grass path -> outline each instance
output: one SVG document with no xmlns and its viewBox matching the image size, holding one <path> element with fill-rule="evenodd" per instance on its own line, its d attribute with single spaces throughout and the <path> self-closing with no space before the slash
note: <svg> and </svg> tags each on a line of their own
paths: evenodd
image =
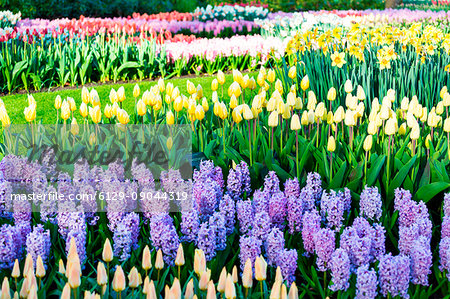
<svg viewBox="0 0 450 299">
<path fill-rule="evenodd" d="M 79 107 L 81 103 L 81 87 L 77 89 L 65 89 L 48 92 L 34 93 L 32 94 L 37 103 L 36 119 L 45 124 L 52 124 L 56 122 L 56 111 L 54 107 L 54 102 L 57 95 L 60 95 L 62 99 L 69 97 L 74 98 L 77 106 L 77 111 L 75 114 L 77 121 L 81 121 L 82 118 L 79 112 Z M 102 108 L 108 103 L 110 103 L 109 94 L 112 88 L 117 90 L 120 86 L 124 86 L 125 90 L 126 98 L 123 103 L 123 107 L 131 115 L 134 110 L 134 106 L 133 89 L 136 83 L 112 84 L 106 84 L 93 86 L 97 91 L 100 98 Z M 9 116 L 13 124 L 22 124 L 26 123 L 23 111 L 27 105 L 28 107 L 27 94 L 13 94 L 1 98 L 4 103 Z M 186 83 L 188 79 L 196 85 L 200 84 L 203 88 L 203 94 L 211 103 L 211 98 L 212 92 L 211 87 L 211 83 L 215 76 L 210 77 L 198 77 L 174 79 L 165 80 L 166 84 L 171 81 L 175 88 L 177 85 L 181 93 L 187 94 Z M 138 83 L 142 94 L 146 90 L 157 83 L 157 81 L 143 81 Z M 224 92 L 226 95 L 228 87 L 232 82 L 232 75 L 227 73 L 224 88 Z M 219 86 L 218 94 L 221 95 L 221 89 Z M 252 76 L 257 73 L 248 73 Z"/>
</svg>

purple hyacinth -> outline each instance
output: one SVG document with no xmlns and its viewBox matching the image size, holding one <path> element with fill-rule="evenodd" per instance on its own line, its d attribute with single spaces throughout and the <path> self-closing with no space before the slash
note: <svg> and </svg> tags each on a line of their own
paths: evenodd
<svg viewBox="0 0 450 299">
<path fill-rule="evenodd" d="M 314 252 L 314 235 L 319 231 L 320 227 L 320 222 L 321 218 L 316 209 L 311 211 L 307 211 L 303 216 L 302 225 L 302 233 L 303 245 L 306 252 L 310 254 Z"/>
<path fill-rule="evenodd" d="M 321 210 L 320 212 L 323 220 L 326 221 L 328 228 L 334 228 L 337 232 L 342 225 L 344 218 L 344 204 L 339 196 L 333 190 L 328 194 L 327 192 L 323 192 L 322 197 L 320 202 Z"/>
<path fill-rule="evenodd" d="M 227 236 L 227 232 L 225 224 L 225 219 L 221 212 L 215 212 L 214 213 L 209 219 L 209 224 L 213 232 L 213 233 L 216 237 L 216 250 L 220 251 L 225 249 L 226 247 Z"/>
<path fill-rule="evenodd" d="M 21 248 L 26 244 L 27 237 L 30 233 L 32 230 L 31 226 L 31 222 L 20 222 L 15 225 L 16 229 L 17 227 L 18 236 L 20 240 Z M 20 256 L 22 253 L 22 248 L 17 254 Z"/>
<path fill-rule="evenodd" d="M 15 224 L 17 224 L 21 222 L 25 222 L 29 223 L 31 220 L 31 205 L 29 201 L 27 200 L 15 200 L 12 202 L 13 208 L 13 216 Z"/>
<path fill-rule="evenodd" d="M 294 249 L 283 249 L 279 254 L 279 256 L 277 260 L 277 266 L 280 267 L 280 268 L 282 275 L 287 282 L 288 287 L 294 280 L 295 282 L 295 274 L 297 267 L 298 254 L 296 250 Z"/>
<path fill-rule="evenodd" d="M 30 254 L 36 264 L 37 257 L 40 255 L 45 265 L 46 265 L 50 251 L 51 245 L 50 235 L 50 231 L 44 229 L 43 225 L 39 224 L 35 226 L 30 234 L 28 234 L 26 241 L 26 250 L 27 254 Z"/>
<path fill-rule="evenodd" d="M 150 232 L 151 238 L 153 245 L 156 249 L 161 249 L 164 255 L 164 260 L 168 265 L 173 265 L 180 242 L 176 229 L 173 223 L 173 219 L 167 214 L 161 214 L 152 216 L 150 224 Z"/>
<path fill-rule="evenodd" d="M 409 256 L 401 255 L 394 257 L 389 253 L 381 257 L 380 258 L 380 262 L 378 267 L 379 271 L 379 282 L 382 295 L 386 297 L 388 293 L 393 297 L 399 295 L 405 298 L 409 298 L 407 292 L 409 284 L 410 270 L 410 265 Z"/>
<path fill-rule="evenodd" d="M 251 188 L 251 183 L 250 172 L 247 164 L 245 161 L 241 161 L 236 167 L 236 169 L 240 174 L 242 185 L 242 191 L 247 193 L 247 195 L 252 191 Z"/>
<path fill-rule="evenodd" d="M 303 204 L 301 198 L 293 196 L 289 196 L 287 202 L 287 217 L 289 229 L 289 233 L 292 234 L 301 231 L 302 224 Z"/>
<path fill-rule="evenodd" d="M 225 194 L 222 200 L 219 204 L 219 210 L 223 215 L 224 216 L 227 235 L 231 234 L 234 230 L 235 223 L 236 205 L 235 201 L 227 194 Z"/>
<path fill-rule="evenodd" d="M 440 264 L 439 268 L 441 272 L 447 271 L 447 278 L 450 282 L 450 237 L 446 237 L 441 239 L 439 247 L 439 250 Z"/>
<path fill-rule="evenodd" d="M 123 222 L 120 222 L 116 225 L 113 236 L 114 250 L 114 256 L 118 257 L 119 261 L 124 261 L 128 259 L 131 255 L 132 243 L 132 233 L 129 227 Z"/>
<path fill-rule="evenodd" d="M 315 172 L 311 172 L 313 173 L 308 173 L 307 176 L 306 186 L 310 188 L 313 194 L 315 201 L 319 201 L 322 195 L 322 190 L 323 190 L 321 185 L 322 183 L 321 178 L 319 174 Z"/>
<path fill-rule="evenodd" d="M 132 213 L 127 213 L 123 218 L 121 222 L 127 226 L 131 233 L 131 248 L 135 251 L 138 247 L 138 241 L 140 233 L 140 225 L 139 227 L 140 221 L 139 214 L 138 214 L 134 212 L 130 212 Z"/>
<path fill-rule="evenodd" d="M 339 191 L 337 194 L 341 199 L 344 205 L 344 210 L 348 213 L 350 212 L 351 208 L 351 203 L 352 201 L 351 196 L 351 192 L 346 186 L 343 191 Z"/>
<path fill-rule="evenodd" d="M 198 233 L 200 227 L 200 223 L 197 210 L 194 209 L 190 211 L 182 211 L 181 215 L 182 219 L 180 226 L 181 234 L 182 232 L 182 237 L 181 237 L 183 242 L 196 242 Z"/>
<path fill-rule="evenodd" d="M 227 180 L 227 192 L 235 199 L 241 199 L 245 191 L 247 194 L 251 192 L 250 181 L 250 176 L 248 166 L 245 161 L 241 161 L 236 167 L 236 169 L 230 169 L 229 174 Z"/>
<path fill-rule="evenodd" d="M 351 272 L 350 264 L 350 260 L 347 253 L 344 249 L 338 248 L 332 253 L 330 261 L 330 267 L 332 278 L 332 284 L 328 286 L 330 290 L 334 291 L 343 290 L 347 290 L 349 286 L 349 280 Z"/>
<path fill-rule="evenodd" d="M 203 181 L 209 178 L 216 182 L 220 189 L 220 192 L 223 193 L 224 184 L 222 171 L 220 167 L 215 167 L 213 161 L 204 160 L 199 163 L 201 164 L 200 165 L 199 170 L 194 170 L 193 176 L 194 182 L 198 182 Z"/>
<path fill-rule="evenodd" d="M 443 238 L 450 237 L 450 215 L 446 216 L 444 216 L 442 221 L 441 232 L 441 238 Z"/>
<path fill-rule="evenodd" d="M 409 255 L 415 245 L 415 241 L 419 238 L 419 228 L 416 224 L 409 226 L 400 226 L 399 229 L 399 236 L 398 247 L 401 254 Z"/>
<path fill-rule="evenodd" d="M 252 235 L 262 241 L 265 241 L 267 237 L 271 230 L 271 221 L 270 217 L 267 212 L 263 211 L 261 211 L 255 215 L 252 231 Z"/>
<path fill-rule="evenodd" d="M 199 218 L 204 221 L 211 215 L 218 206 L 219 203 L 222 198 L 222 195 L 220 187 L 217 182 L 210 178 L 205 178 L 205 180 L 196 182 L 193 187 L 193 197 L 197 208 L 199 213 Z"/>
<path fill-rule="evenodd" d="M 273 193 L 269 201 L 269 214 L 272 223 L 282 229 L 284 228 L 284 222 L 286 217 L 287 209 L 287 199 L 283 192 L 279 192 Z"/>
<path fill-rule="evenodd" d="M 377 288 L 378 284 L 377 275 L 374 269 L 369 269 L 369 265 L 363 265 L 358 268 L 356 272 L 357 277 L 356 284 L 356 299 L 367 299 L 376 298 L 377 294 Z"/>
<path fill-rule="evenodd" d="M 265 242 L 265 249 L 267 256 L 267 261 L 269 265 L 276 265 L 277 259 L 280 253 L 284 248 L 285 244 L 285 241 L 283 233 L 279 228 L 275 227 L 274 227 L 269 233 Z"/>
<path fill-rule="evenodd" d="M 319 271 L 325 271 L 330 268 L 330 263 L 331 256 L 335 249 L 335 232 L 330 229 L 326 228 L 321 228 L 314 236 L 314 249 L 317 256 L 316 263 Z"/>
<path fill-rule="evenodd" d="M 385 253 L 385 242 L 386 238 L 385 233 L 386 232 L 384 227 L 380 224 L 376 223 L 377 224 L 374 224 L 375 233 L 372 240 L 372 244 L 371 255 L 378 260 L 380 256 L 384 255 Z"/>
<path fill-rule="evenodd" d="M 198 234 L 197 245 L 198 248 L 203 250 L 204 253 L 207 261 L 209 261 L 216 256 L 216 237 L 212 228 L 210 227 L 208 222 L 205 222 L 201 224 Z"/>
<path fill-rule="evenodd" d="M 146 167 L 144 163 L 138 163 L 137 159 L 136 158 L 132 160 L 131 171 L 131 176 L 132 174 L 134 180 L 138 183 L 140 189 L 145 188 L 154 189 L 155 187 L 155 183 L 152 172 Z M 169 184 L 168 183 L 169 179 L 164 180 L 163 177 L 166 178 L 168 177 L 168 173 L 163 171 L 161 174 L 161 183 L 167 183 L 162 186 L 165 189 L 163 190 L 168 191 Z M 169 174 L 171 174 L 169 169 Z"/>
<path fill-rule="evenodd" d="M 268 193 L 261 190 L 256 190 L 253 195 L 253 205 L 255 210 L 258 211 L 266 211 L 268 214 L 269 210 L 269 201 L 271 197 Z"/>
<path fill-rule="evenodd" d="M 241 234 L 246 235 L 248 235 L 251 231 L 254 219 L 254 211 L 252 203 L 249 199 L 244 201 L 238 201 L 236 205 L 237 215 L 238 220 Z"/>
<path fill-rule="evenodd" d="M 315 200 L 313 191 L 310 187 L 306 186 L 305 187 L 301 189 L 300 193 L 299 198 L 302 202 L 304 211 L 310 211 L 314 209 L 315 207 Z"/>
<path fill-rule="evenodd" d="M 444 216 L 450 216 L 450 193 L 446 193 L 444 196 L 444 200 L 443 209 Z"/>
<path fill-rule="evenodd" d="M 394 205 L 394 209 L 398 211 L 400 211 L 402 208 L 404 201 L 410 201 L 412 197 L 412 196 L 409 190 L 407 190 L 400 188 L 398 188 L 396 189 L 395 190 Z"/>
<path fill-rule="evenodd" d="M 253 236 L 241 236 L 239 242 L 240 246 L 240 251 L 239 255 L 240 261 L 240 268 L 242 272 L 244 269 L 245 263 L 249 258 L 251 261 L 252 265 L 254 265 L 255 260 L 260 254 L 261 256 L 261 251 L 262 241 Z"/>
<path fill-rule="evenodd" d="M 269 171 L 264 180 L 264 186 L 263 191 L 269 195 L 270 196 L 275 193 L 280 192 L 280 185 L 279 187 L 280 182 L 278 177 L 275 172 L 276 171 Z"/>
<path fill-rule="evenodd" d="M 20 234 L 17 228 L 8 224 L 3 224 L 0 228 L 1 233 L 0 236 L 0 269 L 10 269 L 13 265 L 16 258 L 19 258 L 18 253 L 22 252 L 22 243 Z"/>
<path fill-rule="evenodd" d="M 431 274 L 432 258 L 432 254 L 429 241 L 423 236 L 420 236 L 416 241 L 414 245 L 411 250 L 411 268 L 412 282 L 415 284 L 419 284 L 424 286 L 428 286 L 428 275 Z"/>
<path fill-rule="evenodd" d="M 370 220 L 379 221 L 382 213 L 382 199 L 377 187 L 369 187 L 366 185 L 360 196 L 360 209 L 361 215 L 365 217 Z"/>
<path fill-rule="evenodd" d="M 290 196 L 299 197 L 300 193 L 300 189 L 299 182 L 297 178 L 293 178 L 295 179 L 287 179 L 284 185 L 284 192 L 286 197 L 289 198 Z"/>
</svg>

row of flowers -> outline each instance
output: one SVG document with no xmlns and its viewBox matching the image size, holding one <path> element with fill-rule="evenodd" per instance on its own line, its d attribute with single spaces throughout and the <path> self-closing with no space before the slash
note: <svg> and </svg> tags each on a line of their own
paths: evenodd
<svg viewBox="0 0 450 299">
<path fill-rule="evenodd" d="M 180 215 L 169 215 L 162 204 L 158 210 L 151 209 L 142 213 L 127 212 L 127 208 L 136 205 L 136 201 L 127 197 L 119 202 L 108 202 L 106 218 L 91 212 L 84 212 L 89 202 L 42 202 L 40 219 L 33 219 L 28 201 L 14 202 L 14 213 L 4 212 L 4 221 L 14 223 L 1 225 L 0 260 L 6 274 L 1 292 L 17 292 L 23 298 L 32 297 L 36 291 L 42 297 L 55 287 L 67 298 L 67 292 L 93 291 L 104 295 L 108 292 L 132 296 L 135 292 L 148 294 L 149 290 L 155 294 L 183 291 L 192 296 L 220 292 L 227 298 L 236 298 L 244 295 L 271 292 L 271 298 L 278 298 L 289 290 L 292 298 L 297 298 L 299 293 L 325 297 L 343 290 L 358 298 L 374 298 L 378 295 L 407 298 L 411 295 L 444 295 L 444 291 L 425 287 L 431 284 L 442 286 L 447 279 L 442 275 L 450 271 L 450 194 L 445 195 L 443 205 L 438 208 L 443 214 L 439 249 L 434 256 L 430 245 L 433 225 L 426 203 L 413 200 L 410 191 L 396 188 L 394 209 L 399 218 L 392 217 L 392 211 L 383 207 L 383 200 L 377 188 L 365 187 L 359 196 L 359 201 L 352 200 L 352 194 L 347 188 L 337 191 L 323 189 L 321 177 L 316 173 L 308 173 L 303 189 L 297 179 L 288 179 L 282 186 L 275 172 L 268 172 L 261 187 L 252 191 L 248 165 L 243 161 L 230 170 L 226 182 L 221 169 L 209 161 L 203 161 L 193 175 L 192 187 L 192 208 L 183 210 Z M 6 196 L 17 190 L 29 189 L 35 192 L 57 192 L 62 194 L 124 190 L 155 190 L 155 183 L 146 166 L 133 163 L 131 180 L 125 178 L 123 165 L 117 162 L 111 163 L 105 171 L 81 161 L 75 164 L 73 176 L 55 170 L 55 165 L 31 163 L 25 158 L 6 156 L 0 164 L 3 175 L 1 184 Z M 109 230 L 112 235 L 112 247 L 109 239 L 95 238 L 95 242 L 105 243 L 101 258 L 86 241 L 92 239 L 97 226 Z M 164 174 L 161 187 L 166 192 L 176 189 L 182 180 L 177 171 L 171 170 Z M 45 282 L 45 275 L 57 269 L 60 274 L 55 276 L 56 282 Z M 50 178 L 57 176 L 56 184 L 44 185 L 39 177 Z M 227 251 L 229 261 L 220 273 L 221 261 Z M 60 238 L 65 242 L 62 253 L 54 241 Z M 129 270 L 128 285 L 122 269 Z M 317 271 L 325 273 L 323 278 L 318 278 Z M 143 233 L 149 229 L 148 237 Z"/>
</svg>

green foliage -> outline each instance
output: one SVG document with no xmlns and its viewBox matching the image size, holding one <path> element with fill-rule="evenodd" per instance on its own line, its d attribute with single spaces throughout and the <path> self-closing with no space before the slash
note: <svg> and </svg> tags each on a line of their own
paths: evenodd
<svg viewBox="0 0 450 299">
<path fill-rule="evenodd" d="M 51 19 L 64 17 L 73 18 L 77 18 L 81 15 L 87 16 L 100 17 L 128 16 L 135 12 L 150 14 L 175 10 L 182 12 L 191 11 L 201 3 L 197 1 L 163 0 L 130 0 L 126 1 L 118 0 L 3 0 L 0 4 L 0 9 L 7 9 L 16 12 L 21 11 L 23 17 L 40 18 L 44 18 Z"/>
</svg>

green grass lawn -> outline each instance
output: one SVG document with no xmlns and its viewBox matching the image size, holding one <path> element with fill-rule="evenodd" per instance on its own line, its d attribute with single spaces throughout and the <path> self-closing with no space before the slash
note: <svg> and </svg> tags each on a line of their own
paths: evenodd
<svg viewBox="0 0 450 299">
<path fill-rule="evenodd" d="M 79 107 L 81 103 L 81 88 L 76 89 L 65 89 L 48 92 L 34 93 L 32 94 L 37 103 L 37 113 L 36 120 L 46 124 L 52 124 L 56 122 L 56 111 L 54 107 L 54 102 L 57 95 L 60 95 L 62 99 L 69 97 L 74 98 L 78 109 L 75 116 L 79 122 L 82 118 L 79 112 Z M 100 98 L 102 108 L 108 103 L 110 103 L 109 94 L 112 88 L 117 90 L 120 86 L 124 86 L 126 95 L 126 99 L 123 103 L 123 107 L 130 115 L 133 113 L 135 101 L 132 94 L 135 83 L 113 84 L 106 84 L 89 87 L 89 91 L 94 87 L 97 91 Z M 23 111 L 26 106 L 28 107 L 27 94 L 14 94 L 2 97 L 4 103 L 12 124 L 22 124 L 26 123 Z M 211 77 L 197 77 L 165 80 L 166 84 L 171 81 L 175 88 L 177 85 L 181 93 L 187 94 L 186 83 L 188 79 L 196 85 L 202 84 L 204 96 L 210 101 L 212 93 L 211 87 L 211 83 L 215 76 Z M 143 81 L 138 83 L 142 94 L 146 90 L 157 83 L 157 81 Z M 224 92 L 226 95 L 228 87 L 233 81 L 231 74 L 227 74 L 224 86 Z M 218 94 L 221 95 L 221 89 L 219 86 Z M 249 76 L 253 76 L 257 73 L 249 73 Z"/>
</svg>

